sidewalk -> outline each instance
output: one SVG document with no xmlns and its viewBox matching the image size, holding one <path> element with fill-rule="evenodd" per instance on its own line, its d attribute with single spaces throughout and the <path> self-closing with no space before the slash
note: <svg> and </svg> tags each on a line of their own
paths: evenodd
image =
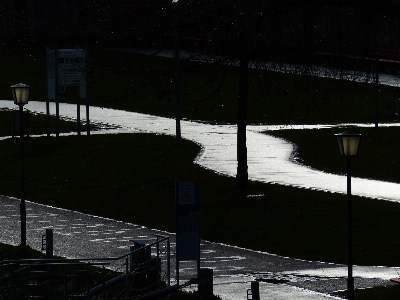
<svg viewBox="0 0 400 300">
<path fill-rule="evenodd" d="M 246 290 L 250 288 L 250 282 L 256 278 L 261 281 L 260 288 L 261 299 L 328 299 L 330 292 L 346 289 L 347 270 L 344 266 L 325 263 L 304 261 L 203 241 L 201 247 L 201 267 L 214 269 L 214 291 L 225 299 L 246 299 Z M 160 233 L 166 233 L 139 226 L 27 202 L 28 242 L 33 248 L 40 249 L 41 237 L 46 228 L 54 228 L 55 254 L 66 257 L 73 258 L 116 256 L 127 252 L 131 238 L 151 238 Z M 345 193 L 346 177 L 331 175 L 294 164 L 288 160 L 294 146 L 279 139 L 260 133 L 261 128 L 250 127 L 248 133 L 249 179 L 341 193 Z M 195 161 L 202 166 L 233 177 L 236 170 L 236 127 L 228 125 L 210 125 L 182 121 L 183 137 L 194 141 L 202 145 L 203 150 Z M 92 107 L 90 114 L 92 120 L 96 122 L 114 124 L 122 128 L 111 132 L 150 132 L 173 135 L 175 131 L 175 120 L 122 111 Z M 2 229 L 1 242 L 15 244 L 19 243 L 19 200 L 3 196 L 0 200 L 0 225 Z M 399 185 L 364 179 L 355 179 L 353 183 L 353 194 L 392 201 L 400 201 Z M 356 287 L 360 288 L 391 284 L 388 279 L 398 276 L 397 269 L 382 267 L 355 267 L 354 272 Z M 61 104 L 59 114 L 72 118 L 76 117 L 76 105 Z M 25 107 L 34 112 L 45 113 L 45 103 L 32 101 Z M 193 268 L 189 265 L 182 264 L 181 276 L 190 278 Z M 12 101 L 0 101 L 0 107 L 14 108 Z M 95 134 L 105 134 L 111 131 L 102 131 Z M 85 115 L 82 107 L 81 115 Z"/>
<path fill-rule="evenodd" d="M 247 133 L 248 165 L 249 179 L 264 182 L 273 183 L 329 192 L 346 194 L 347 190 L 346 176 L 335 175 L 309 168 L 291 161 L 290 157 L 294 149 L 293 145 L 281 139 L 261 133 L 267 127 L 263 126 L 249 126 Z M 235 176 L 237 167 L 236 154 L 236 125 L 212 125 L 186 121 L 181 121 L 182 137 L 193 141 L 201 145 L 203 150 L 197 158 L 195 162 L 201 166 L 228 176 Z M 90 120 L 98 123 L 118 125 L 120 129 L 109 131 L 93 132 L 99 134 L 122 132 L 148 132 L 171 135 L 175 135 L 175 120 L 155 116 L 98 107 L 90 107 Z M 352 178 L 352 194 L 370 198 L 396 202 L 400 202 L 400 184 L 360 178 Z M 77 113 L 76 105 L 60 104 L 60 115 L 75 119 Z M 45 103 L 31 101 L 26 105 L 26 109 L 40 113 L 45 113 Z M 15 105 L 10 101 L 0 100 L 0 107 L 14 109 Z M 55 104 L 51 102 L 50 111 L 55 114 Z M 81 106 L 81 116 L 85 115 L 85 108 Z"/>
<path fill-rule="evenodd" d="M 214 293 L 219 295 L 224 299 L 233 300 L 246 299 L 246 293 L 250 286 L 250 282 L 256 279 L 260 279 L 260 293 L 261 299 L 287 300 L 300 299 L 335 299 L 328 294 L 346 288 L 347 269 L 345 266 L 326 263 L 298 260 L 205 241 L 201 241 L 201 267 L 214 269 Z M 149 239 L 154 238 L 156 234 L 170 235 L 172 243 L 171 253 L 175 253 L 174 234 L 173 234 L 136 225 L 43 205 L 27 202 L 27 242 L 33 248 L 40 250 L 41 244 L 41 237 L 45 232 L 45 228 L 54 228 L 54 255 L 72 258 L 115 257 L 127 253 L 131 244 L 130 240 L 136 238 Z M 1 242 L 15 245 L 19 244 L 19 212 L 19 200 L 1 195 L 0 200 L 0 225 L 2 229 Z M 391 285 L 389 278 L 398 277 L 397 269 L 382 267 L 359 267 L 355 266 L 354 271 L 356 287 L 361 288 L 385 285 Z M 195 277 L 195 264 L 190 262 L 185 263 L 181 262 L 180 274 L 183 281 Z M 176 264 L 172 260 L 172 270 Z"/>
</svg>

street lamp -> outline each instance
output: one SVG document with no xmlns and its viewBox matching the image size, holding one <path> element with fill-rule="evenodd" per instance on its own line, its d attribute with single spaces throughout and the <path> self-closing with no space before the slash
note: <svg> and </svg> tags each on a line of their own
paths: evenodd
<svg viewBox="0 0 400 300">
<path fill-rule="evenodd" d="M 28 103 L 29 94 L 30 90 L 30 86 L 25 84 L 20 83 L 11 86 L 11 88 L 14 100 L 14 104 L 19 105 L 19 120 L 20 142 L 20 150 L 21 158 L 20 156 L 21 164 L 21 199 L 20 206 L 21 228 L 21 247 L 22 253 L 25 253 L 26 247 L 26 209 L 25 205 L 24 184 L 24 137 L 23 106 Z"/>
<path fill-rule="evenodd" d="M 335 134 L 339 147 L 340 154 L 346 158 L 347 164 L 347 208 L 348 214 L 347 218 L 348 232 L 348 280 L 347 285 L 348 295 L 348 299 L 354 300 L 354 285 L 353 272 L 352 243 L 352 212 L 351 189 L 351 158 L 352 158 L 358 155 L 358 151 L 361 138 L 361 134 L 346 132 L 338 134 Z"/>
</svg>

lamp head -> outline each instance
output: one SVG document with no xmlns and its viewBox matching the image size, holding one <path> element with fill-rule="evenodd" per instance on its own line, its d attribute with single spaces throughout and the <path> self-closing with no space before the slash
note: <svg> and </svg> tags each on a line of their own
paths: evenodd
<svg viewBox="0 0 400 300">
<path fill-rule="evenodd" d="M 28 103 L 30 90 L 30 86 L 26 84 L 20 83 L 11 86 L 14 102 L 14 104 L 20 105 L 24 105 Z"/>
<path fill-rule="evenodd" d="M 337 138 L 338 145 L 339 147 L 340 155 L 347 157 L 354 157 L 358 155 L 359 146 L 361 138 L 361 134 L 357 133 L 347 132 L 343 132 L 345 133 L 334 134 Z"/>
</svg>

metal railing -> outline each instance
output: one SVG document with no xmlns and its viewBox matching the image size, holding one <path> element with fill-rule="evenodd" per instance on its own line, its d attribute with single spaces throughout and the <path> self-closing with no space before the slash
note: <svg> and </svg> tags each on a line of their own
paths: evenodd
<svg viewBox="0 0 400 300">
<path fill-rule="evenodd" d="M 77 259 L 35 259 L 4 261 L 0 262 L 0 299 L 88 299 L 98 295 L 103 299 L 131 299 L 152 291 L 170 286 L 171 278 L 170 255 L 170 240 L 168 236 L 156 235 L 156 241 L 135 247 L 128 253 L 118 257 L 91 258 Z"/>
</svg>

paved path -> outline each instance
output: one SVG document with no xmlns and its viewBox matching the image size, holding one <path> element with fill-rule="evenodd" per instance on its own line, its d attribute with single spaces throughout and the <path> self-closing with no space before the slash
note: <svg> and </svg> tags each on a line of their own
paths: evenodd
<svg viewBox="0 0 400 300">
<path fill-rule="evenodd" d="M 261 299 L 274 299 L 278 300 L 295 299 L 330 299 L 329 292 L 346 289 L 347 268 L 345 266 L 326 263 L 298 260 L 205 241 L 201 242 L 201 266 L 214 269 L 214 291 L 225 299 L 245 299 L 247 290 L 250 286 L 250 282 L 256 278 L 261 278 L 260 289 Z M 132 239 L 136 238 L 147 239 L 155 238 L 155 234 L 170 235 L 172 240 L 172 252 L 174 252 L 174 235 L 172 234 L 136 225 L 43 205 L 27 202 L 27 241 L 30 246 L 37 249 L 41 248 L 41 237 L 45 232 L 45 228 L 54 228 L 54 243 L 55 255 L 71 258 L 106 257 L 116 257 L 127 253 Z M 19 200 L 11 197 L 1 196 L 0 201 L 1 212 L 0 217 L 0 225 L 2 229 L 0 241 L 15 245 L 19 243 L 19 211 Z M 378 267 L 355 267 L 354 271 L 357 288 L 391 284 L 388 279 L 398 277 L 398 270 L 394 268 Z M 187 279 L 194 277 L 195 264 L 189 263 L 181 263 L 181 279 Z M 117 269 L 124 270 L 122 265 L 116 265 Z"/>
<path fill-rule="evenodd" d="M 311 262 L 282 257 L 229 246 L 202 241 L 202 267 L 210 267 L 214 269 L 215 292 L 227 299 L 245 299 L 247 290 L 250 286 L 250 281 L 257 277 L 262 279 L 260 290 L 262 299 L 329 299 L 328 293 L 346 288 L 347 269 L 343 266 L 318 262 Z M 40 248 L 41 238 L 45 228 L 54 228 L 56 254 L 67 257 L 80 258 L 89 256 L 117 256 L 126 252 L 132 238 L 141 238 L 152 237 L 162 232 L 130 224 L 32 203 L 27 203 L 28 243 L 35 248 Z M 259 133 L 257 128 L 250 128 L 248 134 L 249 162 L 249 175 L 251 179 L 339 192 L 345 192 L 345 177 L 335 176 L 336 185 L 328 186 L 316 180 L 324 173 L 291 163 L 288 159 L 292 150 L 292 145 L 278 139 Z M 206 125 L 184 121 L 182 125 L 183 136 L 204 146 L 196 162 L 203 166 L 228 175 L 234 175 L 236 167 L 235 153 L 236 133 L 235 126 Z M 120 127 L 116 132 L 131 132 L 144 131 L 168 134 L 174 134 L 174 120 L 127 112 L 93 107 L 91 111 L 91 119 L 97 122 L 114 124 Z M 2 231 L 0 241 L 17 245 L 19 241 L 19 221 L 18 200 L 3 196 L 0 200 L 1 207 L 0 224 Z M 355 267 L 356 287 L 365 287 L 389 284 L 388 278 L 398 277 L 397 269 L 382 267 Z M 400 187 L 396 184 L 385 183 L 385 188 L 374 194 L 367 194 L 365 196 L 393 201 L 399 200 L 393 191 Z M 62 105 L 60 111 L 63 116 L 74 117 L 76 113 L 76 105 Z M 26 107 L 30 110 L 44 113 L 44 103 L 31 101 Z M 183 266 L 182 276 L 190 279 L 192 266 Z M 14 108 L 12 101 L 0 101 L 0 107 Z M 380 186 L 381 182 L 368 180 L 366 184 Z M 353 188 L 356 193 L 358 188 Z"/>
<path fill-rule="evenodd" d="M 249 126 L 247 133 L 248 163 L 249 179 L 259 181 L 339 193 L 346 193 L 346 177 L 325 173 L 291 161 L 290 157 L 294 149 L 293 145 L 281 139 L 260 132 L 269 127 L 261 126 Z M 191 140 L 201 145 L 203 149 L 195 162 L 204 167 L 229 176 L 235 176 L 237 164 L 236 159 L 236 125 L 211 125 L 194 122 L 182 121 L 182 137 Z M 114 124 L 122 128 L 116 132 L 151 132 L 171 135 L 175 135 L 175 120 L 171 119 L 136 113 L 97 107 L 90 107 L 90 120 L 100 123 Z M 356 195 L 396 202 L 400 202 L 400 184 L 359 178 L 352 178 L 352 193 Z M 60 114 L 72 118 L 76 117 L 76 105 L 63 104 L 60 108 Z M 31 101 L 25 108 L 45 114 L 45 103 Z M 0 101 L 0 107 L 14 108 L 12 101 Z M 82 108 L 81 116 L 85 115 L 84 107 Z M 51 111 L 55 113 L 55 108 L 51 106 Z"/>
</svg>

